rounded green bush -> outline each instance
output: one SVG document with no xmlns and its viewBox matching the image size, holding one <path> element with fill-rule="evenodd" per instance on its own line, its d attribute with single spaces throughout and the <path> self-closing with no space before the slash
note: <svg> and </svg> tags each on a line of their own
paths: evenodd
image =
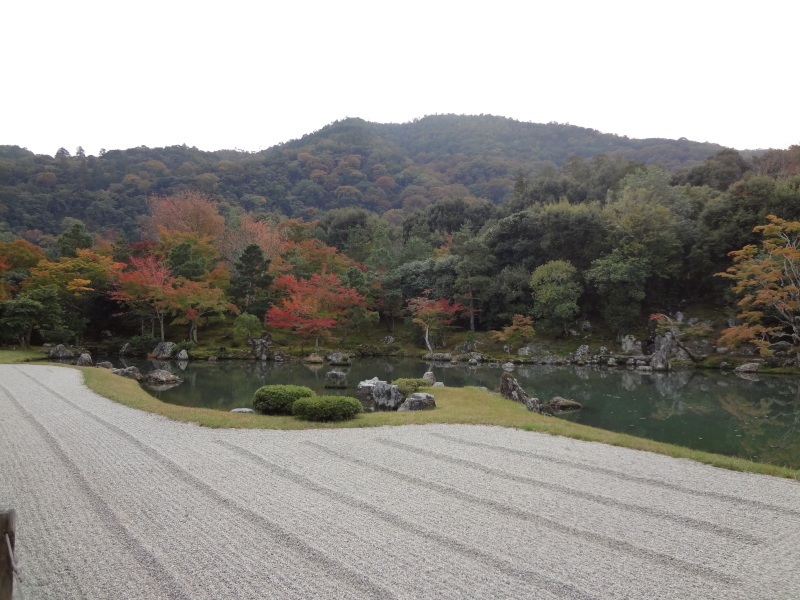
<svg viewBox="0 0 800 600">
<path fill-rule="evenodd" d="M 255 411 L 263 414 L 274 415 L 292 415 L 292 404 L 299 398 L 311 396 L 315 396 L 315 392 L 309 388 L 304 386 L 288 385 L 267 385 L 258 389 L 253 396 L 252 404 Z"/>
<path fill-rule="evenodd" d="M 310 421 L 341 421 L 351 419 L 363 410 L 361 403 L 356 398 L 341 396 L 315 396 L 313 397 L 302 397 L 295 401 L 292 407 L 292 413 L 299 419 Z"/>
</svg>

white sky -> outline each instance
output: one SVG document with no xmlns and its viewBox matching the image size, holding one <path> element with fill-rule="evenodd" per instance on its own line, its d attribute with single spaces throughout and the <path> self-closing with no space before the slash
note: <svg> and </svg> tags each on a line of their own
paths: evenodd
<svg viewBox="0 0 800 600">
<path fill-rule="evenodd" d="M 0 93 L 0 144 L 14 144 L 51 156 L 62 145 L 72 153 L 79 144 L 89 155 L 105 149 L 184 144 L 206 150 L 230 148 L 257 150 L 300 137 L 346 116 L 381 122 L 403 122 L 434 113 L 493 114 L 525 121 L 569 123 L 631 137 L 684 137 L 739 148 L 783 148 L 800 143 L 797 72 L 800 5 L 796 0 L 586 1 L 495 0 L 476 3 L 446 0 L 383 2 L 372 0 L 230 0 L 211 2 L 207 0 L 9 0 L 0 11 L 3 89 Z"/>
</svg>

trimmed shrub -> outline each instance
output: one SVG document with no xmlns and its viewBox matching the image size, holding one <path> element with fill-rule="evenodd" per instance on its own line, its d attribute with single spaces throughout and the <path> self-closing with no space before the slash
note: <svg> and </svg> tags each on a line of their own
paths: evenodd
<svg viewBox="0 0 800 600">
<path fill-rule="evenodd" d="M 271 415 L 292 415 L 292 404 L 299 398 L 311 396 L 315 396 L 314 391 L 309 388 L 304 386 L 288 385 L 267 385 L 258 389 L 255 393 L 252 401 L 253 409 L 259 413 Z"/>
<path fill-rule="evenodd" d="M 356 398 L 341 396 L 315 396 L 313 397 L 302 397 L 295 401 L 292 407 L 292 413 L 299 419 L 310 421 L 341 421 L 351 419 L 363 410 L 361 403 Z"/>
<path fill-rule="evenodd" d="M 421 387 L 425 387 L 430 384 L 425 380 L 420 378 L 400 378 L 393 381 L 392 384 L 397 386 L 403 398 L 407 398 Z"/>
</svg>

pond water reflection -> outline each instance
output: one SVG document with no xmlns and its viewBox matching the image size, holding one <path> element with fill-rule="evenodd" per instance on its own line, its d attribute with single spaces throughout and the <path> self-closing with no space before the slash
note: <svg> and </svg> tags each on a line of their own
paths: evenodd
<svg viewBox="0 0 800 600">
<path fill-rule="evenodd" d="M 557 395 L 584 403 L 584 409 L 561 418 L 605 429 L 722 454 L 739 456 L 761 462 L 800 468 L 800 380 L 786 376 L 742 378 L 732 373 L 697 371 L 654 373 L 589 367 L 521 366 L 515 367 L 513 374 L 528 393 L 546 401 Z M 320 393 L 353 395 L 359 381 L 376 377 L 388 381 L 408 377 L 421 377 L 426 370 L 433 370 L 437 380 L 451 387 L 482 386 L 496 392 L 502 371 L 499 367 L 435 364 L 409 359 L 368 358 L 357 360 L 352 367 L 336 368 L 347 373 L 349 388 L 344 390 L 324 389 L 325 374 L 335 368 L 325 365 L 290 364 L 237 361 L 190 362 L 182 369 L 174 362 L 169 367 L 184 379 L 183 384 L 165 391 L 148 391 L 165 402 L 224 410 L 249 406 L 253 393 L 262 385 L 279 383 L 305 385 Z M 154 367 L 146 362 L 125 361 L 147 372 Z"/>
</svg>

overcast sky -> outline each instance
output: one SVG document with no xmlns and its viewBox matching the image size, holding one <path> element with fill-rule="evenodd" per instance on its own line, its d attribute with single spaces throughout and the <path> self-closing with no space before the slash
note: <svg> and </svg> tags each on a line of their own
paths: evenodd
<svg viewBox="0 0 800 600">
<path fill-rule="evenodd" d="M 800 3 L 793 0 L 554 1 L 495 0 L 477 3 L 443 0 L 388 2 L 347 0 L 291 2 L 270 0 L 42 1 L 7 2 L 2 11 L 2 76 L 0 144 L 17 144 L 38 153 L 54 154 L 60 146 L 73 152 L 80 144 L 89 155 L 105 149 L 184 144 L 205 150 L 228 149 L 258 150 L 299 137 L 347 116 L 379 122 L 403 122 L 435 113 L 494 114 L 524 121 L 569 123 L 631 137 L 684 137 L 738 148 L 783 148 L 800 143 L 797 31 Z"/>
</svg>

